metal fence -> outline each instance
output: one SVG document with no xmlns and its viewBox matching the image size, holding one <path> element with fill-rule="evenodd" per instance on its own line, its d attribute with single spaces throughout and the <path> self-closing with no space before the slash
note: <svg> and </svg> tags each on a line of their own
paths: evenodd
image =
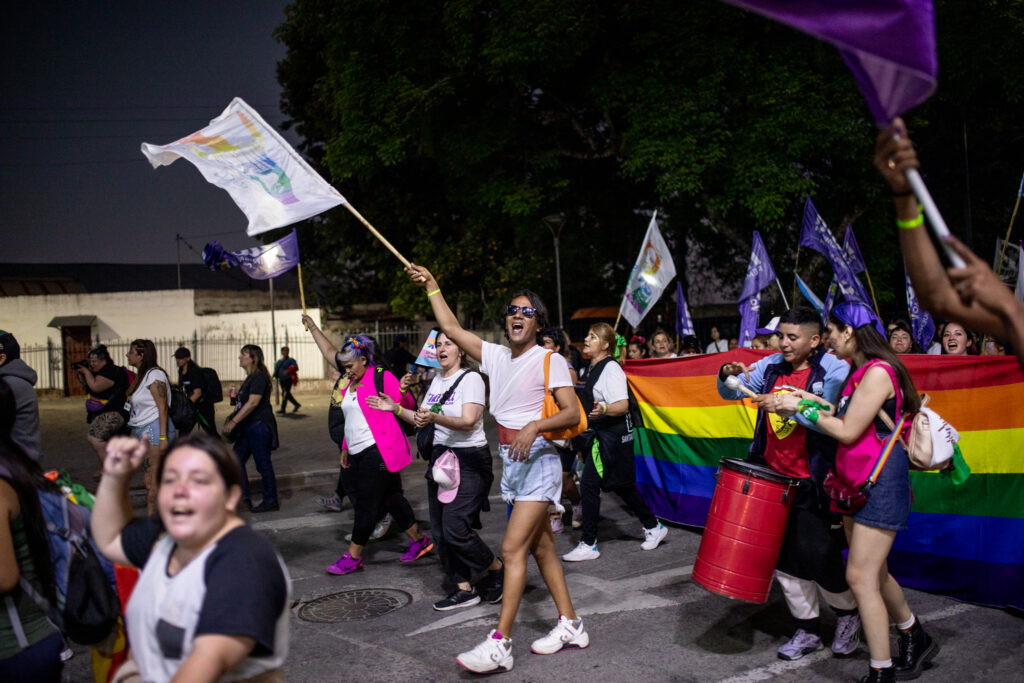
<svg viewBox="0 0 1024 683">
<path fill-rule="evenodd" d="M 299 379 L 321 379 L 326 377 L 327 365 L 311 336 L 307 335 L 292 339 L 286 331 L 276 339 L 277 350 L 270 336 L 250 338 L 204 338 L 195 333 L 189 336 L 152 339 L 157 351 L 158 364 L 167 371 L 172 381 L 176 381 L 177 372 L 173 354 L 177 348 L 183 346 L 189 349 L 193 360 L 201 366 L 214 368 L 223 382 L 241 382 L 245 375 L 238 362 L 239 353 L 243 345 L 256 344 L 262 348 L 268 368 L 272 373 L 274 364 L 280 356 L 279 347 L 289 346 L 290 355 L 299 365 Z M 21 348 L 22 359 L 38 373 L 37 389 L 64 390 L 64 356 L 61 344 L 48 340 L 47 344 Z M 419 331 L 407 325 L 376 325 L 370 328 L 346 331 L 347 335 L 362 334 L 374 338 L 382 352 L 391 349 L 397 336 L 404 335 L 409 339 L 410 352 L 417 353 Z M 99 341 L 95 343 L 104 343 L 116 365 L 127 365 L 125 355 L 132 340 L 124 339 Z M 69 363 L 82 359 L 68 358 Z"/>
</svg>

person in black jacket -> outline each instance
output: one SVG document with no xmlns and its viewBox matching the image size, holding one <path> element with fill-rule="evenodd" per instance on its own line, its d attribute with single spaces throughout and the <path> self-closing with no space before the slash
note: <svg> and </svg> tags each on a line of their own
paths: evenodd
<svg viewBox="0 0 1024 683">
<path fill-rule="evenodd" d="M 213 436 L 218 436 L 215 420 L 215 411 L 214 404 L 209 400 L 205 377 L 201 368 L 192 361 L 189 349 L 180 346 L 174 353 L 174 357 L 179 370 L 178 377 L 178 383 L 190 400 L 196 407 L 197 423 L 203 430 Z"/>
<path fill-rule="evenodd" d="M 88 441 L 97 453 L 101 468 L 105 455 L 106 443 L 114 436 L 124 431 L 128 414 L 125 409 L 126 395 L 130 382 L 126 369 L 114 363 L 105 345 L 101 344 L 89 351 L 86 365 L 77 368 L 78 381 L 89 394 L 86 402 L 88 429 Z"/>
</svg>

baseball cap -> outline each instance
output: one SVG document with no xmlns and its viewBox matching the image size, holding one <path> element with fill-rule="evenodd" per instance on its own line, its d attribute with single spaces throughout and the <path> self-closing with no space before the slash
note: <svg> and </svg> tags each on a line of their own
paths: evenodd
<svg viewBox="0 0 1024 683">
<path fill-rule="evenodd" d="M 432 477 L 438 488 L 437 498 L 441 503 L 449 503 L 453 501 L 457 494 L 460 481 L 460 472 L 458 458 L 452 450 L 448 449 L 441 454 L 434 463 L 432 470 Z"/>
<path fill-rule="evenodd" d="M 12 334 L 6 331 L 0 330 L 0 353 L 6 354 L 8 360 L 14 360 L 20 358 L 20 346 L 18 342 Z"/>
<path fill-rule="evenodd" d="M 773 335 L 776 333 L 780 320 L 780 316 L 775 316 L 769 321 L 765 327 L 759 328 L 756 329 L 755 334 L 760 335 Z"/>
<path fill-rule="evenodd" d="M 184 347 L 180 347 L 176 349 L 173 355 L 175 359 L 183 359 L 191 357 L 190 351 Z"/>
</svg>

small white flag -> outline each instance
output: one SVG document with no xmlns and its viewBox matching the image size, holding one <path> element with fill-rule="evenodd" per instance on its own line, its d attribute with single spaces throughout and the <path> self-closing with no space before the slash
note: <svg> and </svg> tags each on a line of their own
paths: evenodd
<svg viewBox="0 0 1024 683">
<path fill-rule="evenodd" d="M 303 220 L 346 202 L 345 198 L 300 157 L 291 146 L 244 101 L 236 97 L 223 112 L 206 127 L 188 136 L 166 145 L 142 144 L 141 150 L 155 168 L 170 164 L 181 156 L 197 167 L 207 181 L 226 190 L 248 218 L 247 234 L 251 236 Z"/>
<path fill-rule="evenodd" d="M 675 266 L 668 248 L 657 226 L 656 213 L 652 217 L 637 260 L 633 268 L 619 312 L 633 327 L 637 327 L 643 318 L 660 297 L 662 293 L 676 274 Z"/>
</svg>

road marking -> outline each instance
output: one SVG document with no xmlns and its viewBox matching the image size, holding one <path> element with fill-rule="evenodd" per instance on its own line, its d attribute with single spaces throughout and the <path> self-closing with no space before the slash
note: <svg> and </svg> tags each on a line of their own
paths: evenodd
<svg viewBox="0 0 1024 683">
<path fill-rule="evenodd" d="M 833 654 L 826 648 L 794 661 L 779 660 L 769 665 L 757 668 L 724 680 L 720 683 L 751 683 L 775 678 L 784 673 L 809 666 L 817 662 L 830 658 Z M 977 609 L 976 605 L 965 603 L 959 603 L 919 616 L 922 622 L 929 623 L 944 619 Z"/>
</svg>

